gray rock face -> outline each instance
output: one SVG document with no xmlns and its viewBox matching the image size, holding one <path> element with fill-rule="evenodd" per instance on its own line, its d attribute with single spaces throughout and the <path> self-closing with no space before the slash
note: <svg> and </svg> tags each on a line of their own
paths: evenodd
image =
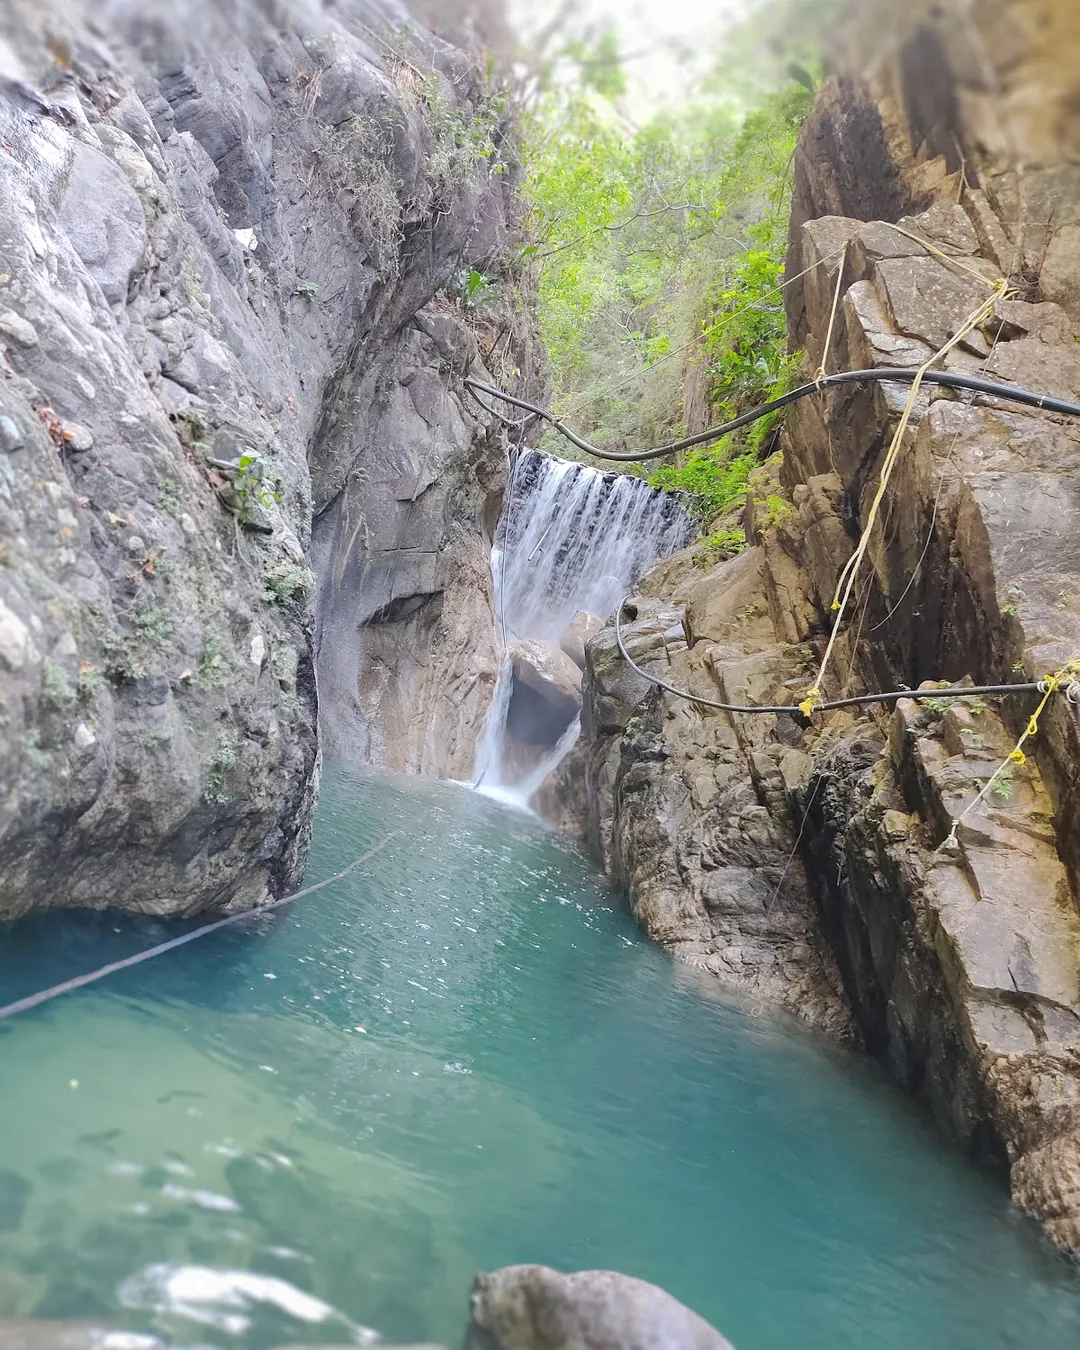
<svg viewBox="0 0 1080 1350">
<path fill-rule="evenodd" d="M 518 1265 L 479 1276 L 474 1284 L 470 1304 L 471 1315 L 464 1342 L 464 1350 L 628 1350 L 632 1347 L 646 1347 L 650 1350 L 734 1350 L 730 1342 L 699 1316 L 657 1286 L 613 1271 L 586 1271 L 566 1275 L 540 1265 Z"/>
<path fill-rule="evenodd" d="M 251 905 L 289 889 L 302 872 L 317 776 L 316 664 L 322 686 L 326 746 L 396 767 L 452 774 L 468 764 L 494 672 L 486 549 L 501 488 L 503 448 L 454 392 L 477 341 L 451 291 L 462 266 L 498 277 L 513 211 L 504 127 L 469 57 L 422 31 L 386 36 L 405 14 L 368 0 L 340 4 L 127 0 L 108 6 L 45 0 L 6 8 L 0 22 L 9 82 L 0 88 L 0 596 L 0 919 L 44 905 L 121 906 L 155 915 Z M 513 333 L 509 361 L 528 371 L 531 353 Z M 58 32 L 71 52 L 68 72 L 50 54 Z"/>
</svg>

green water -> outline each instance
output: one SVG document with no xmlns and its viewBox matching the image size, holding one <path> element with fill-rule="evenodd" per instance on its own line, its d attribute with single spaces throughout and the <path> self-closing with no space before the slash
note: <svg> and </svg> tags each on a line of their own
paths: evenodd
<svg viewBox="0 0 1080 1350">
<path fill-rule="evenodd" d="M 645 942 L 587 863 L 529 819 L 465 790 L 336 770 L 325 777 L 309 881 L 335 872 L 396 827 L 406 830 L 362 871 L 289 909 L 211 936 L 0 1027 L 0 1315 L 95 1316 L 178 1347 L 260 1350 L 286 1341 L 341 1342 L 370 1328 L 389 1341 L 459 1340 L 470 1279 L 477 1269 L 528 1260 L 569 1268 L 613 1267 L 659 1282 L 714 1322 L 743 1350 L 1075 1350 L 1080 1343 L 1080 1278 L 1008 1204 L 1002 1185 L 964 1164 L 868 1066 L 786 1023 L 748 1016 Z M 102 917 L 55 915 L 10 927 L 0 943 L 0 1003 L 181 930 Z"/>
</svg>

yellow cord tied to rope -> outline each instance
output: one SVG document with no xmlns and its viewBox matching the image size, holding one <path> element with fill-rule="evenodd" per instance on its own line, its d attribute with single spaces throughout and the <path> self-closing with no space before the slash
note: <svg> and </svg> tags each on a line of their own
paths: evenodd
<svg viewBox="0 0 1080 1350">
<path fill-rule="evenodd" d="M 991 317 L 997 303 L 1008 294 L 1008 281 L 1002 277 L 993 283 L 980 275 L 978 279 L 990 288 L 991 293 L 986 300 L 972 311 L 949 339 L 916 370 L 902 411 L 883 461 L 879 480 L 859 542 L 840 574 L 831 606 L 835 619 L 813 687 L 799 706 L 808 717 L 813 711 L 830 661 L 861 565 L 868 550 L 872 534 L 907 432 L 924 377 L 934 364 L 945 356 L 971 332 L 979 327 Z"/>
<path fill-rule="evenodd" d="M 959 825 L 988 795 L 1003 772 L 1011 765 L 1023 766 L 1028 760 L 1023 748 L 1026 742 L 1037 734 L 1039 729 L 1039 720 L 1053 695 L 1065 688 L 1067 692 L 1074 688 L 1080 671 L 1080 660 L 1071 660 L 1053 674 L 1046 675 L 1039 683 L 1043 695 L 1036 709 L 1030 717 L 1014 748 L 998 766 L 973 800 L 955 820 L 946 841 L 946 846 L 955 844 Z"/>
</svg>

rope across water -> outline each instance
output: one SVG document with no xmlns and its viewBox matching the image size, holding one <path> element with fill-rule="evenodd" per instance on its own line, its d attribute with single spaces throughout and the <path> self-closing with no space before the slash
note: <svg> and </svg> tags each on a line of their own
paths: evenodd
<svg viewBox="0 0 1080 1350">
<path fill-rule="evenodd" d="M 256 917 L 323 889 L 347 876 L 379 852 L 394 838 L 404 833 L 404 829 L 397 829 L 339 873 L 270 904 L 230 915 L 170 940 L 28 996 L 0 1008 L 0 1020 L 14 1016 L 74 990 L 100 980 L 121 970 L 135 966 L 225 927 Z"/>
</svg>

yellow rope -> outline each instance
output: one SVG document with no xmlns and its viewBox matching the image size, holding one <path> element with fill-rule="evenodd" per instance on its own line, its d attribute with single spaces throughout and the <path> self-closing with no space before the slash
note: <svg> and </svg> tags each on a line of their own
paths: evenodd
<svg viewBox="0 0 1080 1350">
<path fill-rule="evenodd" d="M 868 549 L 871 535 L 894 468 L 899 458 L 904 437 L 926 372 L 970 333 L 992 315 L 995 305 L 1008 291 L 1008 281 L 1000 279 L 994 284 L 991 296 L 972 312 L 952 337 L 917 369 L 900 418 L 884 460 L 880 480 L 858 546 L 840 574 L 831 607 L 836 617 L 817 676 L 799 708 L 807 716 L 811 715 L 820 696 L 825 673 L 832 655 L 859 570 Z"/>
<path fill-rule="evenodd" d="M 973 266 L 955 255 L 946 253 L 928 240 L 897 224 L 890 222 L 881 222 L 895 231 L 915 242 L 925 249 L 932 255 L 940 259 L 947 264 L 967 273 L 983 284 L 992 288 L 1001 283 L 987 277 Z"/>
<path fill-rule="evenodd" d="M 831 311 L 820 363 L 814 378 L 817 383 L 826 377 L 826 363 L 831 347 L 835 321 L 842 289 L 848 241 L 846 241 L 841 252 Z"/>
<path fill-rule="evenodd" d="M 974 799 L 955 820 L 945 843 L 946 848 L 955 843 L 959 825 L 988 795 L 1002 774 L 1013 764 L 1021 766 L 1027 761 L 1023 747 L 1028 740 L 1037 734 L 1039 720 L 1053 694 L 1061 689 L 1063 685 L 1073 684 L 1080 673 L 1080 660 L 1073 660 L 1051 675 L 1047 675 L 1040 683 L 1044 688 L 1043 696 L 1037 708 L 1028 721 L 1014 748 L 997 767 Z"/>
</svg>

